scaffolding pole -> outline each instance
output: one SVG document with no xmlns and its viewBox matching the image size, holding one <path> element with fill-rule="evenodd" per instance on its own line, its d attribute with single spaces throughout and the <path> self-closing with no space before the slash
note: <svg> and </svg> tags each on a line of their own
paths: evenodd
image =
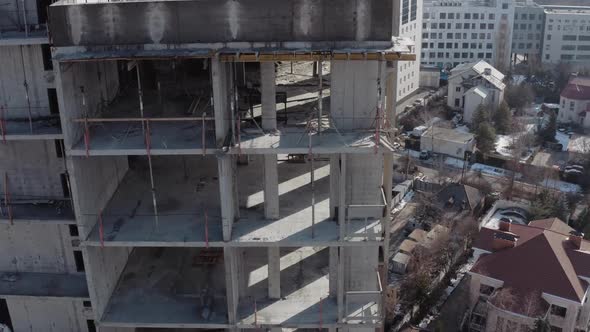
<svg viewBox="0 0 590 332">
<path fill-rule="evenodd" d="M 151 153 L 151 134 L 150 125 L 149 121 L 146 121 L 145 126 L 146 129 L 145 134 L 146 151 L 147 153 L 149 169 L 151 186 L 152 199 L 153 203 L 155 221 L 156 229 L 159 229 L 159 222 L 157 202 L 155 186 L 154 179 L 152 162 Z"/>
<path fill-rule="evenodd" d="M 28 111 L 29 123 L 30 129 L 30 133 L 33 134 L 32 114 L 30 98 L 29 93 L 29 89 L 27 80 L 26 76 L 26 72 L 24 60 L 23 46 L 21 44 L 20 50 L 21 56 L 21 60 L 23 75 L 23 83 L 25 90 L 25 95 L 27 103 Z"/>
<path fill-rule="evenodd" d="M 138 88 L 138 93 L 140 110 L 140 114 L 141 118 L 144 118 L 144 109 L 143 96 L 143 92 L 141 83 L 140 66 L 140 62 L 138 61 L 136 65 L 137 82 Z M 145 124 L 142 120 L 142 133 L 145 134 Z"/>
<path fill-rule="evenodd" d="M 202 155 L 205 156 L 206 152 L 206 113 L 203 113 L 202 116 Z"/>
<path fill-rule="evenodd" d="M 315 192 L 314 165 L 314 158 L 312 148 L 312 138 L 311 131 L 308 136 L 309 138 L 309 152 L 310 168 L 310 172 L 311 192 L 312 190 L 311 197 L 311 201 L 312 221 L 312 226 L 311 228 L 312 238 L 315 238 Z"/>
<path fill-rule="evenodd" d="M 322 60 L 319 60 L 318 63 L 319 88 L 318 97 L 318 135 L 321 135 L 322 130 L 323 104 L 323 65 Z"/>
<path fill-rule="evenodd" d="M 382 66 L 382 62 L 380 59 L 378 62 L 378 67 L 377 90 L 377 99 L 376 120 L 375 143 L 375 154 L 378 154 L 381 136 L 382 114 L 381 115 L 382 107 L 382 91 L 381 80 Z"/>
</svg>

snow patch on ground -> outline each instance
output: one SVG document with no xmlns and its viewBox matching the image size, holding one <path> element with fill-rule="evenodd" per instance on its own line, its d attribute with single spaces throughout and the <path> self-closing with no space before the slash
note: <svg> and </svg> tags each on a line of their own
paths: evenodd
<svg viewBox="0 0 590 332">
<path fill-rule="evenodd" d="M 483 173 L 486 174 L 494 176 L 508 176 L 512 173 L 511 172 L 505 169 L 482 164 L 478 163 L 476 163 L 472 165 L 471 170 L 476 172 L 478 171 Z M 516 178 L 520 178 L 521 174 L 517 173 L 519 174 L 516 174 Z"/>
<path fill-rule="evenodd" d="M 450 157 L 446 157 L 444 161 L 445 165 L 461 169 L 464 167 L 464 161 L 460 159 Z"/>
<path fill-rule="evenodd" d="M 555 139 L 556 139 L 559 144 L 562 144 L 562 151 L 567 151 L 567 149 L 569 144 L 570 136 L 565 133 L 561 133 L 563 132 L 556 131 Z"/>
<path fill-rule="evenodd" d="M 535 125 L 529 124 L 525 127 L 525 131 L 508 135 L 496 135 L 496 151 L 503 156 L 508 157 L 512 157 L 512 149 L 510 148 L 513 143 L 517 142 L 520 137 L 530 132 L 534 132 Z M 531 156 L 531 152 L 526 154 L 527 155 L 521 156 L 521 160 L 527 160 Z"/>
<path fill-rule="evenodd" d="M 398 204 L 393 208 L 391 212 L 392 214 L 396 213 L 400 211 L 413 199 L 414 195 L 415 195 L 413 191 L 408 191 L 406 194 Z"/>
<path fill-rule="evenodd" d="M 581 192 L 581 188 L 579 185 L 566 182 L 558 180 L 550 179 L 544 179 L 546 180 L 540 182 L 541 185 L 549 188 L 553 188 L 563 192 L 570 193 L 576 193 Z"/>
</svg>

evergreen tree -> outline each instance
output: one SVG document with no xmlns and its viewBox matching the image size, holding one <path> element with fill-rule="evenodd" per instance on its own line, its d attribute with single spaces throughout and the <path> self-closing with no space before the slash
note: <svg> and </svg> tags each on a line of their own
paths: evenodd
<svg viewBox="0 0 590 332">
<path fill-rule="evenodd" d="M 494 129 L 489 122 L 482 122 L 478 127 L 475 133 L 475 136 L 478 149 L 484 153 L 488 153 L 495 150 L 496 133 Z"/>
<path fill-rule="evenodd" d="M 474 113 L 471 125 L 471 132 L 476 133 L 480 125 L 480 124 L 485 123 L 490 121 L 488 109 L 483 105 L 479 105 Z"/>
<path fill-rule="evenodd" d="M 551 326 L 547 318 L 548 317 L 543 318 L 539 317 L 535 322 L 534 329 L 533 327 L 533 332 L 551 332 Z"/>
<path fill-rule="evenodd" d="M 501 134 L 509 134 L 511 130 L 512 120 L 512 114 L 510 108 L 506 102 L 502 102 L 500 106 L 494 114 L 494 126 L 497 132 Z"/>
<path fill-rule="evenodd" d="M 557 114 L 551 110 L 549 113 L 549 118 L 546 123 L 542 123 L 537 133 L 539 141 L 541 144 L 545 142 L 556 142 L 555 138 L 557 126 Z"/>
</svg>

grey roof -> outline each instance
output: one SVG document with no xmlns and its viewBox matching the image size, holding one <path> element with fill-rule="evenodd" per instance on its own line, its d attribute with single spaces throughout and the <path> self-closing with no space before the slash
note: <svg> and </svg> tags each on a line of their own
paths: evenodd
<svg viewBox="0 0 590 332">
<path fill-rule="evenodd" d="M 479 60 L 481 61 L 471 63 L 467 63 L 461 64 L 451 70 L 451 79 L 459 75 L 466 79 L 473 78 L 472 75 L 475 77 L 482 77 L 497 88 L 503 90 L 506 86 L 503 82 L 505 75 L 503 74 L 491 65 L 483 60 Z M 490 75 L 486 75 L 484 71 L 488 68 L 492 70 Z"/>
</svg>

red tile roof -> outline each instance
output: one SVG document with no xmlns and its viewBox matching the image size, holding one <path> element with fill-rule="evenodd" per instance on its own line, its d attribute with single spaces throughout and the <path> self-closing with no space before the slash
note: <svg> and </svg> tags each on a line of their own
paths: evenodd
<svg viewBox="0 0 590 332">
<path fill-rule="evenodd" d="M 578 302 L 582 301 L 588 284 L 577 276 L 590 277 L 590 241 L 582 241 L 582 250 L 577 250 L 569 239 L 571 228 L 557 218 L 533 221 L 528 225 L 511 224 L 510 232 L 518 237 L 515 247 L 492 252 L 492 244 L 495 234 L 503 232 L 486 228 L 482 228 L 478 237 L 474 243 L 475 247 L 492 253 L 482 255 L 470 271 L 504 281 L 504 288 L 510 288 L 517 300 L 512 307 L 511 311 L 524 314 L 522 301 L 535 297 L 539 298 L 539 291 Z"/>
<path fill-rule="evenodd" d="M 582 77 L 577 77 L 570 80 L 568 84 L 561 93 L 561 96 L 565 98 L 577 100 L 590 100 L 590 78 Z"/>
</svg>

